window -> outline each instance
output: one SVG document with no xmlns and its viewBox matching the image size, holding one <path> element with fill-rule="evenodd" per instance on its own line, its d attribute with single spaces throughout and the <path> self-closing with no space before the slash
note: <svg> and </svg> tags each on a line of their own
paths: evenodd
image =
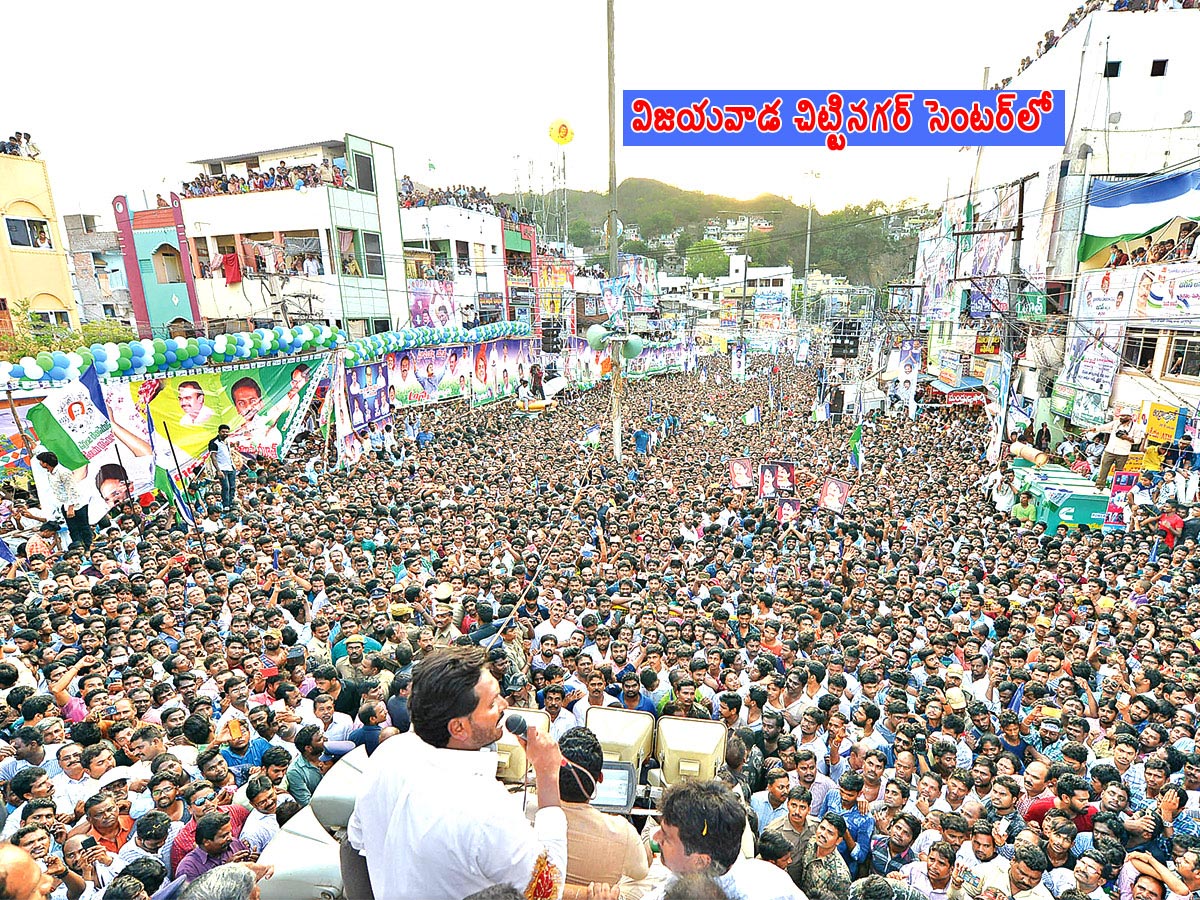
<svg viewBox="0 0 1200 900">
<path fill-rule="evenodd" d="M 46 220 L 18 218 L 5 218 L 10 245 L 17 247 L 23 247 L 45 249 L 53 249 Z"/>
<path fill-rule="evenodd" d="M 384 276 L 384 266 L 382 250 L 381 236 L 377 233 L 363 231 L 361 235 L 365 260 L 365 271 L 368 276 Z"/>
<path fill-rule="evenodd" d="M 1165 376 L 1195 378 L 1200 377 L 1200 335 L 1185 335 L 1177 334 L 1172 336 L 1168 356 L 1168 362 Z"/>
<path fill-rule="evenodd" d="M 43 324 L 63 328 L 69 327 L 70 323 L 68 313 L 59 311 L 51 312 L 31 312 L 30 317 L 33 322 L 37 324 Z"/>
<path fill-rule="evenodd" d="M 355 152 L 353 155 L 356 183 L 358 190 L 375 193 L 375 185 L 372 158 L 368 155 Z"/>
<path fill-rule="evenodd" d="M 1121 63 L 1120 61 L 1107 61 L 1104 70 L 1104 78 L 1114 78 L 1119 77 L 1120 73 Z"/>
<path fill-rule="evenodd" d="M 374 319 L 373 322 L 374 334 L 380 334 L 385 333 L 391 330 L 391 322 L 387 319 Z"/>
<path fill-rule="evenodd" d="M 153 255 L 154 269 L 158 284 L 172 284 L 184 282 L 180 257 L 177 251 L 169 245 L 161 245 Z"/>
<path fill-rule="evenodd" d="M 1164 59 L 1160 59 L 1152 61 L 1151 71 L 1150 73 L 1151 77 L 1162 77 L 1166 75 L 1168 60 Z"/>
<path fill-rule="evenodd" d="M 1153 362 L 1158 340 L 1160 333 L 1156 330 L 1136 328 L 1128 328 L 1122 352 L 1122 365 L 1145 372 Z"/>
<path fill-rule="evenodd" d="M 116 319 L 116 309 L 114 305 L 108 304 L 102 304 L 102 313 L 105 318 Z"/>
<path fill-rule="evenodd" d="M 355 231 L 348 229 L 337 229 L 337 235 L 341 274 L 345 276 L 358 277 L 363 277 L 362 261 L 360 257 L 361 248 Z"/>
</svg>

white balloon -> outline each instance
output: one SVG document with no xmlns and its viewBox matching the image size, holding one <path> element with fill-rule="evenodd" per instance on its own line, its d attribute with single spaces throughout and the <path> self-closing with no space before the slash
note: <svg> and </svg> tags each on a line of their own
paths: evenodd
<svg viewBox="0 0 1200 900">
<path fill-rule="evenodd" d="M 34 380 L 41 379 L 45 373 L 43 369 L 35 361 L 30 365 L 24 366 L 25 371 L 27 378 Z"/>
<path fill-rule="evenodd" d="M 31 356 L 21 357 L 20 364 L 24 370 L 28 371 L 31 367 L 36 366 L 36 360 Z"/>
</svg>

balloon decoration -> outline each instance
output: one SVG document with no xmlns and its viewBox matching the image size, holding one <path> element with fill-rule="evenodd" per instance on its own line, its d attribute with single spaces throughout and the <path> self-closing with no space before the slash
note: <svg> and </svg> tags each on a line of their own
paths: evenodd
<svg viewBox="0 0 1200 900">
<path fill-rule="evenodd" d="M 557 119 L 549 126 L 549 136 L 557 145 L 564 146 L 573 140 L 574 133 L 569 123 L 561 119 Z"/>
<path fill-rule="evenodd" d="M 353 341 L 345 346 L 344 358 L 347 365 L 369 362 L 389 353 L 423 347 L 451 344 L 472 344 L 506 338 L 529 337 L 532 332 L 530 326 L 523 322 L 504 321 L 482 325 L 472 329 L 445 327 L 436 328 L 426 327 L 389 332 L 370 336 Z"/>
<path fill-rule="evenodd" d="M 274 358 L 344 347 L 348 364 L 376 359 L 390 352 L 428 346 L 477 343 L 504 338 L 527 337 L 532 333 L 527 322 L 499 322 L 472 328 L 421 328 L 387 332 L 348 342 L 345 332 L 323 324 L 307 323 L 288 328 L 278 326 L 209 337 L 148 338 L 127 342 L 97 343 L 71 351 L 41 351 L 35 356 L 24 356 L 16 363 L 0 360 L 0 384 L 50 383 L 76 380 L 93 364 L 99 377 L 166 374 L 263 358 Z"/>
<path fill-rule="evenodd" d="M 271 358 L 332 349 L 345 343 L 346 335 L 341 331 L 319 323 L 305 323 L 290 328 L 280 327 L 208 337 L 147 338 L 128 342 L 96 343 L 70 351 L 42 351 L 31 357 L 23 357 L 16 363 L 0 360 L 0 383 L 47 383 L 77 380 L 88 368 L 94 366 L 99 376 L 134 376 L 175 372 L 251 359 Z"/>
</svg>

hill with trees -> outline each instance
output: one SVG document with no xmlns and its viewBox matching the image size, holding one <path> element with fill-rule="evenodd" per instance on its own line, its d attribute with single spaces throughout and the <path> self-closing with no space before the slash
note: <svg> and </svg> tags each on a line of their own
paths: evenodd
<svg viewBox="0 0 1200 900">
<path fill-rule="evenodd" d="M 639 225 L 643 241 L 624 241 L 621 251 L 663 257 L 663 251 L 650 249 L 644 242 L 681 226 L 684 230 L 678 249 L 681 253 L 702 239 L 706 220 L 733 218 L 740 214 L 768 218 L 774 226 L 771 232 L 751 234 L 740 249 L 749 252 L 753 265 L 790 266 L 799 274 L 804 264 L 808 208 L 777 195 L 765 194 L 748 201 L 683 189 L 654 180 L 631 178 L 619 183 L 617 195 L 621 222 Z M 821 271 L 847 277 L 851 282 L 879 286 L 910 277 L 917 236 L 891 237 L 889 221 L 898 209 L 876 200 L 864 205 L 850 205 L 824 215 L 813 209 L 810 265 Z M 605 193 L 566 191 L 571 241 L 589 250 L 599 245 L 591 229 L 601 227 L 607 216 L 608 199 Z M 512 196 L 498 198 L 507 203 L 516 202 Z M 915 204 L 907 203 L 902 207 L 910 211 Z"/>
</svg>

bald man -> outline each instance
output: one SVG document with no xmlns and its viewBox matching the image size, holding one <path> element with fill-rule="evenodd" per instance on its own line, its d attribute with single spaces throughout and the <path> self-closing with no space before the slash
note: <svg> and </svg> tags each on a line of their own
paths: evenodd
<svg viewBox="0 0 1200 900">
<path fill-rule="evenodd" d="M 54 879 L 42 869 L 28 852 L 11 844 L 1 844 L 0 849 L 0 897 L 4 900 L 47 900 L 53 888 Z"/>
</svg>

